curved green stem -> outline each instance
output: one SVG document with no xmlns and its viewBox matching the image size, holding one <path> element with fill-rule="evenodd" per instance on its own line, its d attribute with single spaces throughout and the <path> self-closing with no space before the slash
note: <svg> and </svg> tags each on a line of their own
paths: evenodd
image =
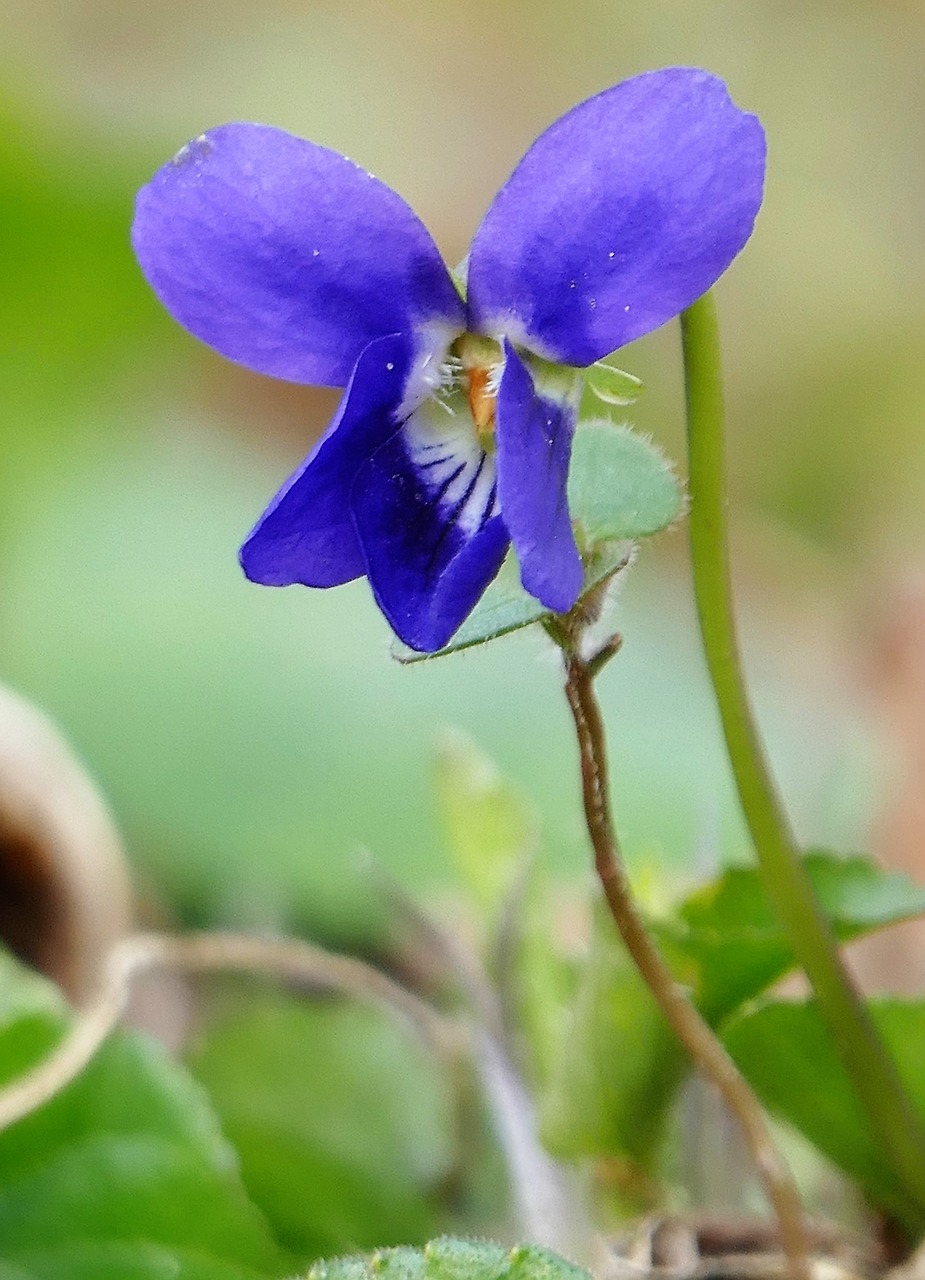
<svg viewBox="0 0 925 1280">
<path fill-rule="evenodd" d="M 695 594 L 703 644 L 742 809 L 756 851 L 766 891 L 787 932 L 792 948 L 813 985 L 820 1009 L 864 1107 L 872 1131 L 906 1193 L 908 1209 L 903 1218 L 907 1228 L 919 1235 L 925 1227 L 925 1127 L 907 1096 L 864 1003 L 843 964 L 831 928 L 818 903 L 771 776 L 754 723 L 740 665 L 729 575 L 724 468 L 724 418 L 718 325 L 712 296 L 708 293 L 681 314 L 681 324 L 688 426 L 690 512 L 689 529 Z"/>
</svg>

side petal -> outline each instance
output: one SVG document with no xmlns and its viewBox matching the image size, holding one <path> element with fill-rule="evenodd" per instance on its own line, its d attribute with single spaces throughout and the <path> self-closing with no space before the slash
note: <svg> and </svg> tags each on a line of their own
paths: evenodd
<svg viewBox="0 0 925 1280">
<path fill-rule="evenodd" d="M 362 353 L 331 427 L 299 469 L 278 492 L 241 548 L 240 561 L 247 578 L 264 585 L 283 586 L 298 583 L 315 587 L 331 587 L 364 575 L 366 570 L 350 511 L 350 493 L 359 468 L 398 428 L 394 412 L 402 397 L 411 359 L 408 340 L 394 335 L 373 341 Z"/>
<path fill-rule="evenodd" d="M 499 494 L 503 516 L 520 561 L 522 586 L 548 608 L 564 614 L 577 600 L 583 581 L 583 571 L 570 520 L 567 499 L 567 479 L 577 408 L 572 397 L 552 398 L 537 393 L 529 371 L 509 342 L 505 341 L 505 364 L 498 391 L 496 439 Z"/>
<path fill-rule="evenodd" d="M 396 634 L 410 647 L 427 653 L 441 648 L 458 629 L 500 567 L 510 541 L 498 508 L 493 459 L 478 447 L 470 423 L 462 422 L 458 431 L 434 418 L 443 411 L 430 401 L 360 467 L 350 500 L 370 582 L 376 600 Z"/>
<path fill-rule="evenodd" d="M 420 328 L 428 322 L 458 329 L 463 321 L 463 307 L 433 240 L 415 214 L 394 191 L 342 155 L 269 126 L 239 123 L 217 127 L 188 144 L 139 192 L 131 240 L 142 270 L 161 301 L 181 324 L 224 355 L 259 372 L 298 382 L 344 386 L 362 349 L 375 338 Z"/>
<path fill-rule="evenodd" d="M 716 281 L 748 240 L 761 202 L 766 146 L 760 122 L 734 106 L 722 81 L 699 69 L 673 68 L 632 78 L 579 105 L 554 124 L 533 144 L 497 196 L 476 233 L 470 253 L 468 283 L 471 328 L 495 337 L 504 334 L 551 360 L 584 366 L 659 326 L 691 304 Z"/>
</svg>

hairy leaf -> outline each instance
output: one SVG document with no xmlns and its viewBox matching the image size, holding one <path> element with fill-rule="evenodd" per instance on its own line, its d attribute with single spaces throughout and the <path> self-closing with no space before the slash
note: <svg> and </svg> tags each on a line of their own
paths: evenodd
<svg viewBox="0 0 925 1280">
<path fill-rule="evenodd" d="M 521 1245 L 508 1250 L 488 1241 L 456 1239 L 446 1237 L 429 1242 L 423 1249 L 400 1248 L 380 1251 L 366 1257 L 349 1257 L 316 1263 L 308 1273 L 307 1280 L 589 1280 L 588 1273 L 539 1246 Z"/>
</svg>

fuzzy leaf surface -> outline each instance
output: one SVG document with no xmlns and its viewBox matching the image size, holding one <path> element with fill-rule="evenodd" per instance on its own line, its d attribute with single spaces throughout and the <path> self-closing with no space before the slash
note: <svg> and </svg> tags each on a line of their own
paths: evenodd
<svg viewBox="0 0 925 1280">
<path fill-rule="evenodd" d="M 589 1280 L 589 1274 L 548 1250 L 535 1245 L 520 1245 L 508 1250 L 488 1241 L 445 1237 L 431 1241 L 421 1249 L 403 1248 L 380 1250 L 366 1257 L 353 1256 L 315 1263 L 308 1273 L 307 1280 Z"/>
</svg>

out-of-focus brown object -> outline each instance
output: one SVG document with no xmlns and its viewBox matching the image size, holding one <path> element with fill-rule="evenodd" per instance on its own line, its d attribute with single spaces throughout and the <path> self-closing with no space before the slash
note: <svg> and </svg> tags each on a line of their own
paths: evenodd
<svg viewBox="0 0 925 1280">
<path fill-rule="evenodd" d="M 599 1238 L 593 1273 L 602 1280 L 787 1280 L 789 1273 L 772 1223 L 740 1216 L 726 1220 L 714 1218 L 653 1216 L 633 1225 L 621 1238 Z M 813 1280 L 856 1280 L 889 1274 L 877 1245 L 861 1237 L 853 1238 L 832 1224 L 814 1220 L 807 1223 L 812 1252 L 810 1266 Z M 902 1280 L 908 1280 L 908 1273 L 895 1273 Z"/>
<path fill-rule="evenodd" d="M 925 883 L 925 574 L 917 574 L 896 585 L 878 601 L 877 615 L 868 650 L 868 682 L 888 755 L 888 769 L 881 815 L 872 832 L 872 853 L 889 869 L 906 873 L 918 883 Z M 925 990 L 925 920 L 900 925 L 885 933 L 866 939 L 851 949 L 852 964 L 867 990 L 921 995 Z"/>
<path fill-rule="evenodd" d="M 0 939 L 18 956 L 59 983 L 67 995 L 78 1002 L 88 993 L 102 958 L 114 941 L 130 929 L 132 914 L 132 895 L 126 860 L 115 824 L 95 785 L 53 724 L 26 700 L 0 685 Z"/>
</svg>

